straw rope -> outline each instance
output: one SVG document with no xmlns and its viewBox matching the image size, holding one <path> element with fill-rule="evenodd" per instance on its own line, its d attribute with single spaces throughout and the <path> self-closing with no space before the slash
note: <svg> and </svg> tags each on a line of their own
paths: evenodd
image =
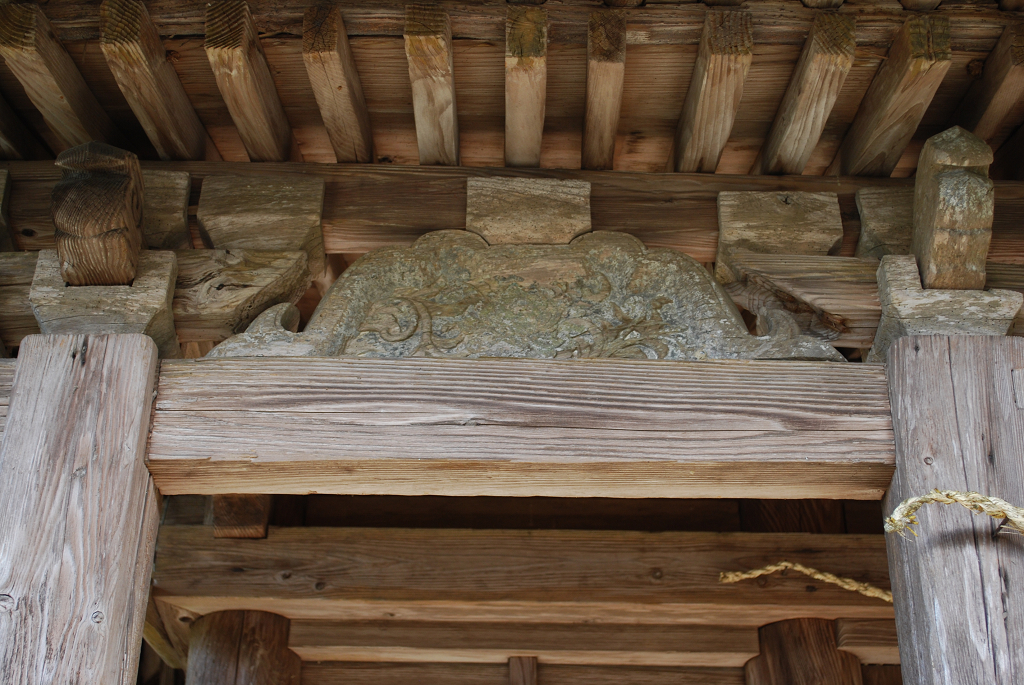
<svg viewBox="0 0 1024 685">
<path fill-rule="evenodd" d="M 884 528 L 887 533 L 897 533 L 904 537 L 907 530 L 917 535 L 910 526 L 917 524 L 916 512 L 924 505 L 930 503 L 959 504 L 977 513 L 981 513 L 997 519 L 1003 519 L 1002 527 L 1024 533 L 1024 510 L 996 497 L 985 496 L 978 493 L 936 489 L 927 495 L 909 498 L 902 502 L 884 522 Z"/>
<path fill-rule="evenodd" d="M 756 578 L 765 575 L 784 570 L 793 570 L 820 581 L 836 585 L 846 590 L 857 592 L 866 596 L 881 599 L 892 604 L 892 593 L 876 586 L 849 578 L 837 576 L 831 573 L 821 571 L 795 563 L 784 560 L 755 570 L 739 572 L 722 572 L 718 582 L 728 584 Z"/>
</svg>

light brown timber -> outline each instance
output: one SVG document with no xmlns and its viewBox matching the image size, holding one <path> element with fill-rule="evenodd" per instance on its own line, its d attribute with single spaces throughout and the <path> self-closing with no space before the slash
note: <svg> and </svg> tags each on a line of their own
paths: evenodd
<svg viewBox="0 0 1024 685">
<path fill-rule="evenodd" d="M 272 496 L 267 494 L 257 495 L 242 495 L 221 494 L 213 496 L 214 536 L 218 538 L 265 538 L 270 517 L 272 504 Z"/>
<path fill-rule="evenodd" d="M 100 46 L 114 79 L 162 160 L 200 160 L 205 158 L 207 135 L 167 55 L 159 34 L 141 0 L 104 0 L 100 7 Z"/>
<path fill-rule="evenodd" d="M 301 666 L 300 659 L 287 648 L 289 620 L 273 613 L 254 611 L 225 611 L 206 615 L 193 622 L 191 629 L 188 664 L 186 678 L 189 685 L 299 685 Z"/>
<path fill-rule="evenodd" d="M 520 657 L 512 657 L 508 658 L 509 677 L 508 681 L 510 685 L 537 685 L 537 669 L 538 659 L 535 657 Z"/>
<path fill-rule="evenodd" d="M 410 80 L 420 165 L 459 165 L 459 129 L 454 78 L 452 30 L 449 14 L 440 6 L 412 4 L 406 6 L 404 41 Z"/>
<path fill-rule="evenodd" d="M 952 122 L 972 132 L 995 150 L 1005 141 L 1012 131 L 1024 121 L 1015 111 L 1015 107 L 1024 95 L 1024 23 L 1010 23 L 1005 29 L 996 45 L 986 58 L 981 78 L 973 82 L 952 118 Z"/>
<path fill-rule="evenodd" d="M 724 148 L 730 136 L 743 93 L 745 79 L 752 61 L 754 47 L 750 13 L 742 11 L 708 10 L 706 16 L 691 80 L 683 105 L 675 140 L 671 169 L 677 172 L 696 172 L 713 173 L 717 168 Z"/>
<path fill-rule="evenodd" d="M 245 0 L 215 0 L 206 6 L 205 50 L 221 94 L 251 162 L 288 161 L 292 150 L 292 131 L 268 67 L 266 57 L 251 13 Z"/>
<path fill-rule="evenodd" d="M 759 629 L 760 655 L 746 664 L 746 685 L 793 685 L 807 683 L 827 683 L 831 685 L 862 685 L 860 660 L 852 654 L 837 649 L 834 622 L 815 618 L 799 618 L 767 624 Z"/>
<path fill-rule="evenodd" d="M 547 85 L 547 41 L 548 27 L 547 12 L 543 8 L 511 5 L 507 9 L 505 55 L 505 165 L 511 167 L 540 167 L 545 118 Z"/>
<path fill-rule="evenodd" d="M 816 15 L 800 57 L 766 139 L 751 170 L 751 174 L 801 174 L 817 145 L 828 119 L 854 62 L 855 44 L 855 17 L 823 12 Z"/>
<path fill-rule="evenodd" d="M 373 161 L 373 142 L 370 120 L 358 71 L 352 53 L 340 8 L 336 5 L 310 5 L 304 13 L 302 53 L 307 74 L 337 161 L 366 163 Z"/>
<path fill-rule="evenodd" d="M 158 500 L 143 462 L 157 363 L 157 350 L 149 338 L 138 335 L 108 336 L 31 336 L 22 342 L 0 454 L 0 593 L 5 611 L 0 616 L 0 670 L 7 681 L 30 685 L 57 682 L 99 682 L 126 685 L 135 683 L 158 518 Z"/>
<path fill-rule="evenodd" d="M 887 620 L 845 619 L 838 619 L 835 626 L 836 640 L 839 649 L 852 653 L 864 664 L 900 664 L 900 659 L 895 622 Z"/>
<path fill-rule="evenodd" d="M 613 170 L 616 139 L 620 117 L 625 71 L 626 41 L 626 15 L 620 10 L 598 10 L 590 15 L 587 36 L 587 65 L 586 104 L 583 136 L 581 165 L 583 169 L 600 170 Z"/>
<path fill-rule="evenodd" d="M 943 15 L 931 14 L 908 18 L 895 37 L 887 57 L 874 77 L 835 157 L 827 171 L 827 175 L 889 176 L 894 170 L 951 65 L 950 32 L 949 19 Z"/>
</svg>

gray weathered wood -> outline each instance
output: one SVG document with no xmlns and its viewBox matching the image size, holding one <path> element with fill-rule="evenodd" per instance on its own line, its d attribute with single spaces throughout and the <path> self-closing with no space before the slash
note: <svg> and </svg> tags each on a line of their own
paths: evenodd
<svg viewBox="0 0 1024 685">
<path fill-rule="evenodd" d="M 857 206 L 861 221 L 861 229 L 855 253 L 857 258 L 879 260 L 886 254 L 910 254 L 913 235 L 913 212 L 915 191 L 911 188 L 894 188 L 866 187 L 858 190 L 855 196 Z"/>
<path fill-rule="evenodd" d="M 585 119 L 582 143 L 581 164 L 583 169 L 612 169 L 614 165 L 614 154 L 620 116 L 625 72 L 626 38 L 626 16 L 621 10 L 599 10 L 590 15 L 587 36 L 588 52 Z"/>
<path fill-rule="evenodd" d="M 930 505 L 918 513 L 917 537 L 886 537 L 897 619 L 901 664 L 905 682 L 926 685 L 957 683 L 1009 685 L 1024 681 L 1024 595 L 1024 550 L 1019 537 L 995 531 L 999 522 L 957 506 Z M 1019 504 L 1024 502 L 1024 415 L 1014 401 L 1012 370 L 1024 367 L 1024 339 L 996 337 L 938 336 L 903 338 L 890 349 L 888 372 L 897 450 L 897 470 L 885 502 L 887 514 L 906 497 L 926 494 L 936 488 L 979 492 Z"/>
<path fill-rule="evenodd" d="M 145 244 L 149 249 L 164 250 L 176 250 L 191 248 L 191 236 L 189 231 L 188 212 L 191 190 L 191 175 L 187 172 L 147 169 L 142 172 L 144 187 L 142 229 Z"/>
<path fill-rule="evenodd" d="M 31 336 L 22 343 L 0 455 L 0 657 L 0 669 L 5 681 L 25 685 L 82 682 L 128 685 L 135 683 L 157 521 L 157 499 L 143 461 L 157 365 L 157 351 L 152 341 L 143 335 L 117 336 Z"/>
<path fill-rule="evenodd" d="M 406 6 L 404 40 L 411 84 L 419 161 L 420 165 L 445 165 L 454 166 L 459 164 L 459 132 L 453 62 L 454 49 L 449 15 L 441 6 L 411 4 Z"/>
<path fill-rule="evenodd" d="M 204 616 L 192 623 L 186 679 L 189 685 L 298 685 L 301 667 L 300 659 L 287 648 L 290 620 L 276 614 L 259 611 L 223 611 Z"/>
<path fill-rule="evenodd" d="M 490 244 L 567 244 L 575 237 L 591 230 L 590 183 L 583 181 L 566 181 L 506 178 L 500 179 L 467 178 L 467 196 L 466 229 L 481 236 Z"/>
<path fill-rule="evenodd" d="M 546 9 L 534 7 L 509 6 L 507 10 L 505 60 L 505 165 L 511 167 L 539 167 L 546 110 L 548 21 Z"/>
<path fill-rule="evenodd" d="M 0 252 L 0 340 L 8 348 L 17 347 L 25 336 L 40 333 L 39 328 L 29 301 L 29 294 L 36 267 L 37 252 Z"/>
</svg>

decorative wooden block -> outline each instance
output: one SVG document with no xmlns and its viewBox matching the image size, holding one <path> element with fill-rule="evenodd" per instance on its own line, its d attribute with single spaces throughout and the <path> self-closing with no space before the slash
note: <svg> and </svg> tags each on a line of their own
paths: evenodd
<svg viewBox="0 0 1024 685">
<path fill-rule="evenodd" d="M 191 173 L 147 169 L 142 171 L 144 190 L 142 228 L 145 244 L 149 249 L 166 250 L 186 249 L 192 246 L 188 222 L 188 208 L 191 190 Z"/>
<path fill-rule="evenodd" d="M 512 178 L 467 178 L 467 201 L 466 228 L 484 238 L 490 244 L 566 244 L 576 237 L 591 230 L 590 201 L 590 183 L 585 181 L 570 181 Z"/>
<path fill-rule="evenodd" d="M 307 253 L 309 271 L 315 279 L 326 269 L 321 223 L 325 184 L 322 177 L 302 175 L 252 177 L 228 176 L 209 176 L 204 179 L 197 212 L 198 225 L 204 240 L 209 247 L 220 249 L 238 249 L 269 251 L 288 251 L 301 250 Z"/>
<path fill-rule="evenodd" d="M 83 286 L 67 287 L 60 271 L 57 250 L 41 250 L 39 255 L 29 297 L 42 334 L 71 334 L 142 333 L 154 338 L 162 358 L 179 358 L 180 350 L 175 332 L 172 308 L 176 271 L 175 254 L 167 251 L 143 251 L 140 255 L 137 274 L 131 285 Z"/>
<path fill-rule="evenodd" d="M 843 233 L 838 197 L 833 193 L 726 191 L 718 194 L 719 237 L 715 274 L 720 283 L 731 283 L 738 279 L 729 266 L 730 255 L 737 250 L 746 250 L 762 254 L 823 255 L 835 253 L 841 245 Z"/>
<path fill-rule="evenodd" d="M 511 5 L 507 8 L 505 62 L 505 165 L 512 167 L 539 167 L 545 118 L 547 79 L 547 11 L 541 8 Z"/>
</svg>

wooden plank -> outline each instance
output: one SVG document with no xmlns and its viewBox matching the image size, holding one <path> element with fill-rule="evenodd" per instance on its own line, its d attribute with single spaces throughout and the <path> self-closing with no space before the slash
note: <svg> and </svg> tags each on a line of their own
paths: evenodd
<svg viewBox="0 0 1024 685">
<path fill-rule="evenodd" d="M 773 623 L 760 628 L 759 633 L 761 654 L 747 663 L 745 668 L 747 685 L 788 685 L 792 683 L 828 683 L 832 685 L 862 685 L 860 663 L 856 656 L 837 649 L 833 622 L 814 618 L 802 618 Z"/>
<path fill-rule="evenodd" d="M 880 369 L 793 362 L 688 363 L 483 361 L 479 360 L 262 360 L 165 363 L 148 457 L 150 468 L 164 494 L 267 493 L 308 493 L 308 474 L 317 472 L 317 492 L 353 494 L 540 495 L 655 497 L 720 497 L 753 496 L 878 499 L 891 473 L 891 448 L 885 392 Z M 401 443 L 410 446 L 398 453 L 390 446 Z M 250 382 L 257 366 L 261 383 Z M 301 367 L 302 383 L 293 380 Z"/>
<path fill-rule="evenodd" d="M 307 73 L 336 158 L 338 162 L 373 162 L 373 143 L 371 124 L 357 67 L 354 60 L 340 9 L 337 5 L 311 5 L 305 11 L 303 23 L 303 42 L 302 51 Z"/>
<path fill-rule="evenodd" d="M 587 666 L 594 665 L 741 667 L 746 661 L 758 654 L 757 629 L 752 626 L 656 625 L 601 625 L 513 623 L 300 620 L 293 622 L 288 646 L 305 661 L 380 661 L 394 663 L 440 662 L 445 663 L 509 663 L 510 667 L 520 659 L 535 663 Z"/>
<path fill-rule="evenodd" d="M 65 48 L 56 37 L 39 5 L 29 4 L 7 4 L 0 8 L 0 54 L 23 87 L 28 98 L 38 110 L 59 144 L 65 147 L 71 147 L 92 141 L 117 142 L 119 137 L 114 125 L 86 84 L 81 74 Z"/>
<path fill-rule="evenodd" d="M 536 624 L 701 625 L 759 626 L 766 622 L 804 616 L 893 619 L 892 605 L 794 574 L 766 576 L 762 581 L 723 585 L 718 580 L 721 571 L 747 570 L 786 559 L 887 588 L 888 574 L 881 535 L 842 535 L 719 533 L 644 533 L 615 531 L 308 528 L 270 528 L 266 540 L 215 540 L 211 526 L 164 526 L 160 530 L 153 589 L 161 603 L 204 614 L 227 609 L 271 610 L 296 620 L 383 621 L 456 621 Z"/>
<path fill-rule="evenodd" d="M 827 171 L 827 175 L 850 175 L 889 176 L 895 168 L 950 67 L 951 61 L 949 20 L 945 16 L 929 14 L 908 19 L 896 36 L 885 60 L 872 81 L 837 154 Z"/>
<path fill-rule="evenodd" d="M 156 374 L 157 352 L 152 340 L 142 335 L 116 336 L 31 336 L 21 346 L 0 457 L 0 590 L 7 610 L 0 614 L 0 669 L 8 680 L 24 684 L 70 682 L 135 683 L 157 519 L 155 492 L 142 462 Z"/>
<path fill-rule="evenodd" d="M 973 82 L 951 119 L 952 123 L 962 126 L 983 140 L 995 151 L 1024 119 L 1013 114 L 1016 106 L 1024 94 L 1024 23 L 1014 23 L 1007 26 L 995 47 L 986 58 L 981 78 Z"/>
<path fill-rule="evenodd" d="M 855 44 L 855 19 L 850 16 L 822 12 L 817 14 L 800 57 L 766 139 L 751 170 L 751 174 L 798 174 L 802 173 L 821 136 L 831 112 L 854 62 Z"/>
<path fill-rule="evenodd" d="M 540 167 L 545 117 L 547 86 L 547 11 L 540 7 L 509 6 L 506 22 L 505 65 L 505 165 L 511 167 Z"/>
<path fill-rule="evenodd" d="M 459 131 L 454 74 L 451 23 L 447 12 L 436 6 L 411 4 L 406 6 L 404 40 L 411 87 L 420 165 L 459 165 Z"/>
<path fill-rule="evenodd" d="M 693 73 L 683 106 L 676 134 L 673 159 L 671 169 L 677 172 L 696 172 L 713 173 L 718 166 L 724 147 L 730 136 L 743 93 L 744 82 L 752 60 L 753 41 L 750 14 L 745 12 L 709 10 L 706 17 Z"/>
<path fill-rule="evenodd" d="M 192 624 L 186 679 L 190 685 L 299 685 L 301 665 L 297 656 L 287 648 L 289 619 L 267 612 L 249 611 L 225 611 L 203 616 Z"/>
<path fill-rule="evenodd" d="M 537 685 L 537 657 L 511 657 L 508 660 L 509 674 L 508 685 Z"/>
<path fill-rule="evenodd" d="M 600 170 L 609 170 L 613 168 L 616 139 L 620 117 L 625 71 L 626 43 L 626 15 L 620 10 L 600 10 L 592 13 L 589 20 L 587 39 L 587 63 L 586 104 L 581 165 L 583 169 Z"/>
<path fill-rule="evenodd" d="M 200 160 L 205 158 L 207 134 L 189 100 L 174 68 L 167 59 L 164 45 L 141 0 L 104 0 L 100 8 L 100 46 L 113 76 L 161 159 Z"/>
<path fill-rule="evenodd" d="M 288 161 L 291 155 L 292 139 L 291 128 L 267 64 L 266 56 L 246 0 L 217 0 L 207 5 L 206 14 L 205 49 L 220 92 L 251 161 Z"/>
<path fill-rule="evenodd" d="M 1019 682 L 1024 675 L 1024 653 L 1015 647 L 1024 637 L 1024 608 L 1015 589 L 1024 581 L 1024 548 L 1010 536 L 996 533 L 997 522 L 959 507 L 931 507 L 918 513 L 917 538 L 887 537 L 904 681 L 925 685 L 953 680 L 1004 684 Z M 1024 465 L 1019 457 L 1024 441 L 1024 417 L 1014 401 L 1012 370 L 1024 367 L 1024 341 L 1017 338 L 958 336 L 900 338 L 890 350 L 888 373 L 896 434 L 898 468 L 885 503 L 887 513 L 906 497 L 923 495 L 935 488 L 980 492 L 1016 503 L 1024 501 Z"/>
<path fill-rule="evenodd" d="M 839 649 L 852 653 L 864 664 L 900 664 L 900 659 L 895 622 L 886 620 L 840 619 L 836 621 L 836 639 Z"/>
</svg>

